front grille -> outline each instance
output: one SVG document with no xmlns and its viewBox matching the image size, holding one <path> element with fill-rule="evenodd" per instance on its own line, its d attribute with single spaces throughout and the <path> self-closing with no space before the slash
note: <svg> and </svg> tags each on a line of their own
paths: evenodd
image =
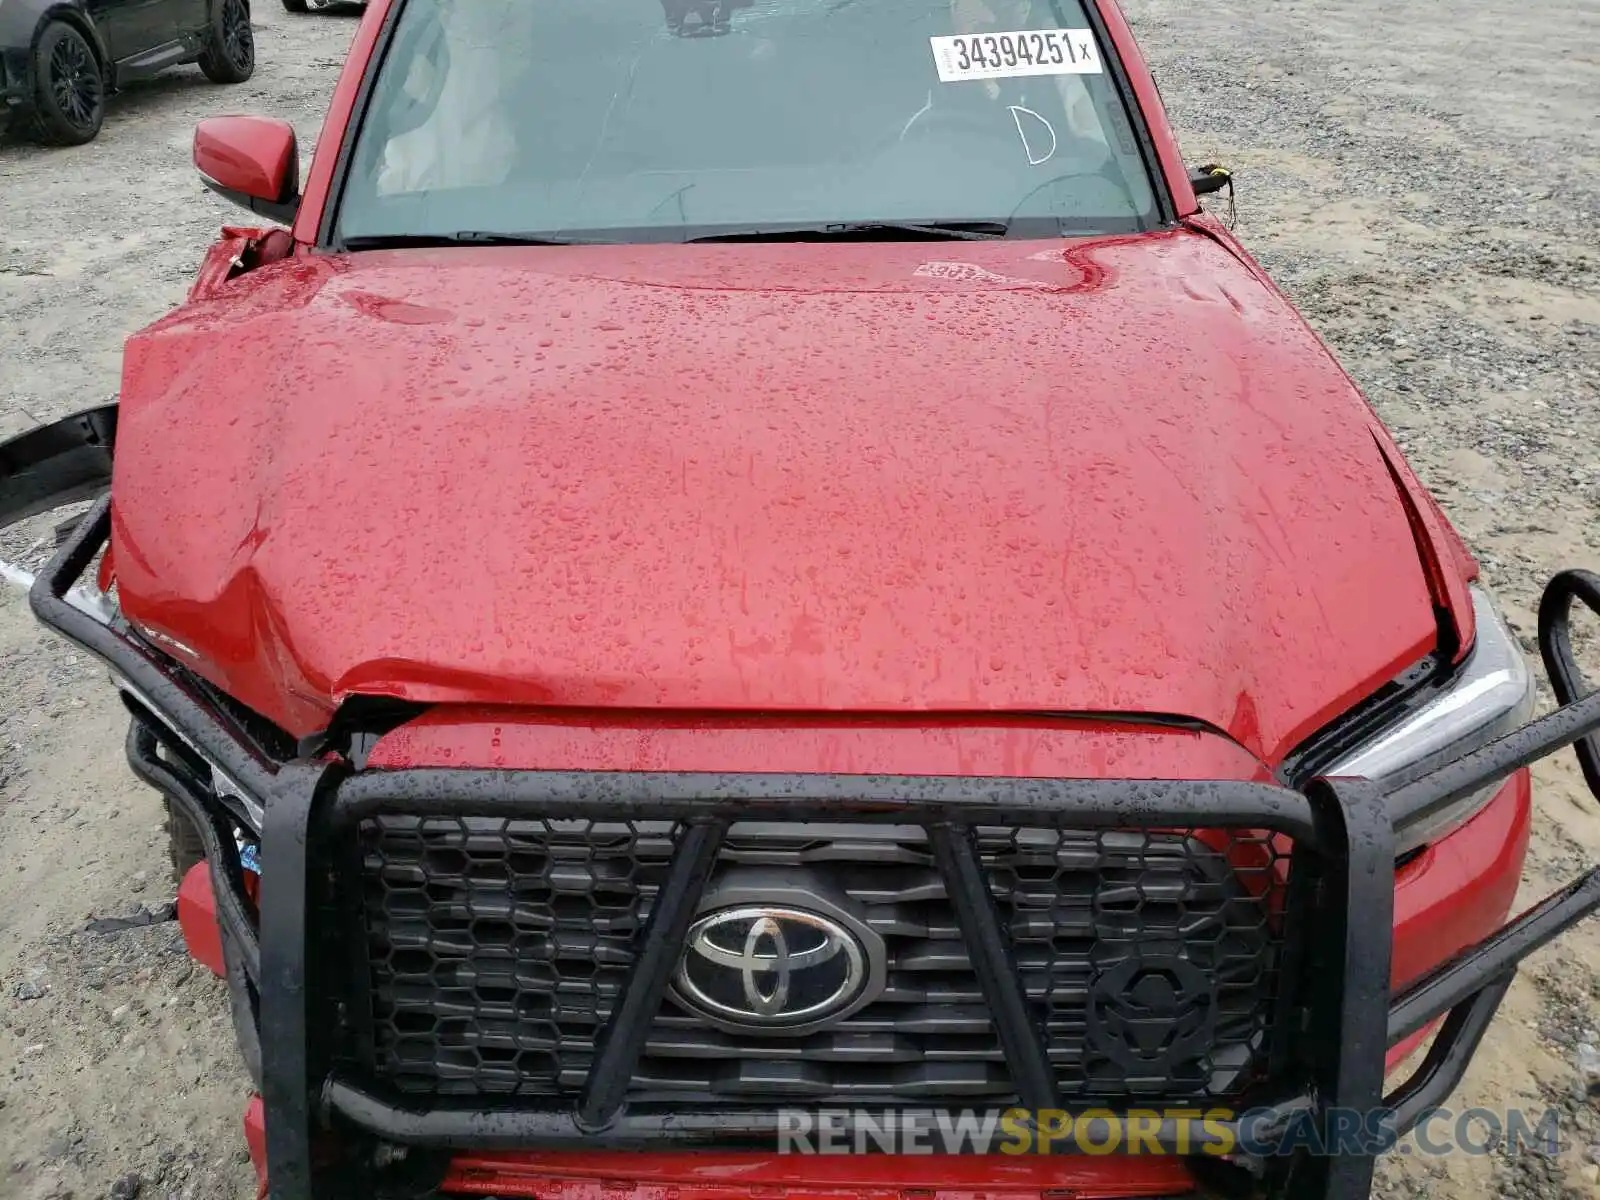
<svg viewBox="0 0 1600 1200">
<path fill-rule="evenodd" d="M 384 817 L 363 821 L 360 832 L 370 1025 L 361 1054 L 378 1080 L 407 1093 L 447 1096 L 574 1098 L 592 1063 L 595 1037 L 628 977 L 636 943 L 674 853 L 679 827 L 669 822 L 606 823 L 487 818 Z M 1260 1079 L 1272 1036 L 1282 950 L 1286 849 L 1281 838 L 1200 831 L 1100 831 L 1030 827 L 977 829 L 979 854 L 1064 1099 L 1074 1102 L 1234 1097 Z M 748 887 L 766 878 L 817 883 L 881 937 L 887 961 L 882 990 L 871 1002 L 816 1032 L 788 1035 L 719 1029 L 671 998 L 663 1003 L 631 1082 L 634 1106 L 734 1103 L 1004 1103 L 1016 1093 L 951 903 L 919 826 L 736 822 L 719 851 L 719 873 Z"/>
</svg>

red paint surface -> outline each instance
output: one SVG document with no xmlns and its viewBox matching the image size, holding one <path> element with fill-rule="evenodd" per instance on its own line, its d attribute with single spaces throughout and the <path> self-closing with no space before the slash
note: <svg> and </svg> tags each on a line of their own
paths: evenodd
<svg viewBox="0 0 1600 1200">
<path fill-rule="evenodd" d="M 277 202 L 292 190 L 298 166 L 295 132 L 286 121 L 256 116 L 225 116 L 205 119 L 196 126 L 193 143 L 193 161 L 200 173 L 224 188 L 258 199 Z"/>
<path fill-rule="evenodd" d="M 1472 645 L 1475 633 L 1475 613 L 1466 585 L 1479 577 L 1479 565 L 1430 492 L 1425 488 L 1404 457 L 1393 437 L 1371 406 L 1367 405 L 1367 425 L 1390 467 L 1410 513 L 1415 513 L 1413 532 L 1436 605 L 1449 614 L 1455 630 L 1458 662 Z M 1288 305 L 1288 299 L 1221 220 L 1202 212 L 1185 218 L 1185 226 L 1204 233 L 1230 253 L 1261 285 Z M 1318 336 L 1318 343 L 1333 358 Z"/>
<path fill-rule="evenodd" d="M 295 248 L 291 233 L 281 228 L 245 228 L 225 226 L 220 239 L 208 248 L 188 297 L 190 301 L 208 299 L 220 293 L 231 280 L 241 273 L 290 256 Z"/>
<path fill-rule="evenodd" d="M 1163 712 L 1211 721 L 1268 762 L 1432 647 L 1434 615 L 1410 530 L 1360 397 L 1291 309 L 1209 239 L 1181 232 L 1060 247 L 1060 243 L 589 247 L 406 252 L 294 259 L 258 269 L 132 339 L 127 352 L 115 480 L 114 535 L 123 607 L 133 619 L 202 652 L 196 668 L 297 735 L 321 726 L 335 702 L 357 691 L 443 702 L 693 709 Z M 918 275 L 930 261 L 981 267 L 973 279 Z M 241 385 L 238 345 L 251 345 L 249 386 Z"/>
<path fill-rule="evenodd" d="M 248 1103 L 243 1120 L 245 1138 L 258 1183 L 257 1200 L 268 1200 L 264 1104 L 260 1095 L 253 1095 Z"/>
<path fill-rule="evenodd" d="M 1449 524 L 1437 503 L 1425 489 L 1401 454 L 1388 431 L 1375 421 L 1373 433 L 1383 452 L 1398 486 L 1402 489 L 1408 516 L 1436 605 L 1451 614 L 1456 630 L 1455 661 L 1459 662 L 1468 654 L 1475 638 L 1475 614 L 1468 588 L 1468 581 L 1477 575 L 1476 562 L 1466 555 L 1464 545 Z"/>
<path fill-rule="evenodd" d="M 961 1156 L 816 1156 L 753 1154 L 508 1154 L 459 1155 L 443 1187 L 445 1193 L 537 1197 L 541 1200 L 893 1200 L 1039 1200 L 1110 1200 L 1184 1193 L 1194 1184 L 1179 1160 L 1168 1157 L 1118 1158 Z"/>
<path fill-rule="evenodd" d="M 189 955 L 219 977 L 226 975 L 226 970 L 209 867 L 204 861 L 191 867 L 182 880 L 177 897 L 177 916 Z"/>
<path fill-rule="evenodd" d="M 1392 977 L 1394 988 L 1401 988 L 1452 955 L 1500 928 L 1510 913 L 1518 887 L 1531 825 L 1531 784 L 1526 770 L 1514 774 L 1489 804 L 1462 827 L 1434 844 L 1401 870 L 1397 879 Z"/>
<path fill-rule="evenodd" d="M 1510 777 L 1491 802 L 1468 823 L 1418 856 L 1398 873 L 1395 909 L 1395 931 L 1391 979 L 1396 992 L 1461 950 L 1482 940 L 1505 924 L 1515 900 L 1531 827 L 1531 783 L 1527 770 Z M 1439 1027 L 1436 1021 L 1387 1050 L 1386 1069 L 1393 1070 L 1407 1058 Z"/>
</svg>

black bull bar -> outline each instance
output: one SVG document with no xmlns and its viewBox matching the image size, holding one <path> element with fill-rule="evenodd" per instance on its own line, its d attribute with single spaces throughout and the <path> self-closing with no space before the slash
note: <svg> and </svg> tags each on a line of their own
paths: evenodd
<svg viewBox="0 0 1600 1200">
<path fill-rule="evenodd" d="M 972 840 L 974 826 L 1061 820 L 1081 829 L 1203 828 L 1268 831 L 1293 839 L 1292 867 L 1305 950 L 1292 981 L 1300 1008 L 1292 1052 L 1275 1072 L 1269 1115 L 1331 1122 L 1335 1113 L 1387 1111 L 1391 1133 L 1405 1133 L 1456 1087 L 1522 960 L 1600 907 L 1600 868 L 1593 869 L 1394 996 L 1389 986 L 1392 916 L 1396 832 L 1566 746 L 1575 746 L 1587 783 L 1600 798 L 1600 694 L 1588 689 L 1572 655 L 1570 618 L 1575 600 L 1600 613 L 1600 576 L 1567 571 L 1551 580 L 1540 607 L 1538 642 L 1561 708 L 1391 791 L 1360 779 L 1315 779 L 1302 790 L 1241 782 L 749 774 L 594 773 L 460 769 L 353 770 L 344 762 L 308 757 L 281 764 L 261 753 L 197 680 L 118 621 L 106 622 L 67 599 L 110 536 L 108 496 L 80 520 L 29 594 L 39 620 L 103 660 L 126 686 L 136 718 L 128 749 L 135 771 L 190 815 L 206 844 L 224 937 L 236 1025 L 264 1099 L 271 1196 L 285 1200 L 320 1200 L 354 1194 L 325 1153 L 330 1131 L 423 1149 L 685 1149 L 776 1134 L 771 1109 L 629 1113 L 626 1090 L 728 825 L 735 820 L 887 822 L 922 825 L 953 904 L 1022 1107 L 1039 1112 L 1059 1106 L 1056 1087 Z M 687 829 L 641 938 L 629 979 L 597 1041 L 593 1066 L 577 1102 L 417 1103 L 373 1088 L 344 1070 L 330 1041 L 328 979 L 347 950 L 317 917 L 354 824 L 376 813 L 680 820 Z M 1349 1200 L 1370 1195 L 1372 1155 L 1296 1153 L 1254 1164 L 1256 1188 L 1296 1200 Z M 156 754 L 157 743 L 204 761 L 261 804 L 264 876 L 258 919 L 244 899 L 233 817 L 198 777 Z M 1419 1069 L 1386 1094 L 1385 1051 L 1442 1017 L 1442 1024 Z M 1177 1150 L 1178 1132 L 1164 1121 L 1156 1140 Z"/>
</svg>

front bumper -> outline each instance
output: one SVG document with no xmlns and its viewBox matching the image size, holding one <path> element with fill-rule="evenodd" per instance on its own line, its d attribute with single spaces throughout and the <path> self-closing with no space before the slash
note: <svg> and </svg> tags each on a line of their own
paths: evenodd
<svg viewBox="0 0 1600 1200">
<path fill-rule="evenodd" d="M 443 1170 L 453 1152 L 669 1151 L 775 1139 L 774 1110 L 720 1106 L 639 1112 L 626 1105 L 630 1081 L 727 829 L 738 820 L 920 825 L 951 899 L 1021 1107 L 1041 1114 L 1064 1104 L 981 868 L 973 830 L 984 825 L 1048 825 L 1090 831 L 1225 830 L 1290 846 L 1284 918 L 1298 929 L 1299 958 L 1284 968 L 1287 1036 L 1273 1050 L 1270 1079 L 1257 1098 L 1250 1145 L 1309 1120 L 1328 1132 L 1343 1115 L 1385 1110 L 1388 1135 L 1404 1133 L 1458 1084 L 1521 960 L 1600 907 L 1598 868 L 1391 997 L 1392 941 L 1373 932 L 1393 928 L 1395 831 L 1574 743 L 1591 786 L 1600 794 L 1600 694 L 1585 695 L 1569 648 L 1568 611 L 1576 599 L 1600 611 L 1600 578 L 1570 571 L 1552 581 L 1541 610 L 1540 642 L 1562 709 L 1389 793 L 1364 780 L 1315 780 L 1302 791 L 1257 783 L 753 774 L 744 775 L 418 769 L 356 771 L 325 756 L 279 765 L 262 756 L 193 678 L 132 634 L 86 615 L 65 598 L 110 536 L 109 501 L 100 501 L 32 590 L 34 610 L 45 623 L 107 661 L 137 699 L 130 755 L 136 771 L 190 813 L 205 834 L 240 1038 L 264 1096 L 271 1195 L 290 1200 L 389 1194 L 396 1157 L 411 1171 Z M 627 984 L 609 1013 L 580 1093 L 567 1100 L 420 1103 L 373 1086 L 336 1046 L 339 962 L 350 954 L 323 919 L 351 866 L 342 849 L 359 823 L 381 814 L 611 821 L 676 820 L 683 829 L 669 874 L 640 937 Z M 1208 1187 L 1314 1200 L 1368 1196 L 1377 1146 L 1358 1153 L 1262 1155 L 1206 1164 Z M 155 752 L 164 741 L 179 759 L 197 753 L 264 805 L 260 845 L 267 872 L 257 926 L 246 902 L 229 812 L 192 777 Z M 1417 1073 L 1385 1093 L 1385 1052 L 1442 1018 L 1440 1031 Z M 1171 1153 L 1189 1148 L 1176 1121 L 1162 1120 L 1153 1135 Z"/>
</svg>

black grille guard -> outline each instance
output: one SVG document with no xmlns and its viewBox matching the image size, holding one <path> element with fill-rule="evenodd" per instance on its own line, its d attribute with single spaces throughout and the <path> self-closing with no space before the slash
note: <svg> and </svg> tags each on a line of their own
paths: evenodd
<svg viewBox="0 0 1600 1200">
<path fill-rule="evenodd" d="M 271 1196 L 285 1200 L 345 1197 L 319 1149 L 335 1128 L 422 1149 L 686 1148 L 773 1132 L 772 1109 L 629 1113 L 624 1095 L 728 824 L 737 819 L 893 821 L 922 824 L 952 900 L 1021 1102 L 1030 1109 L 1053 1108 L 1057 1093 L 972 842 L 972 826 L 1063 817 L 1083 829 L 1182 827 L 1275 831 L 1294 839 L 1291 878 L 1300 881 L 1306 952 L 1297 969 L 1303 1008 L 1293 1058 L 1280 1073 L 1267 1131 L 1310 1113 L 1326 1122 L 1334 1110 L 1391 1110 L 1394 1131 L 1403 1134 L 1457 1086 L 1521 961 L 1600 907 L 1600 867 L 1592 870 L 1393 997 L 1389 991 L 1391 941 L 1371 934 L 1392 927 L 1395 832 L 1567 746 L 1575 746 L 1589 787 L 1600 794 L 1600 693 L 1588 689 L 1571 652 L 1570 617 L 1575 600 L 1600 613 L 1600 575 L 1570 570 L 1553 578 L 1541 603 L 1538 641 L 1561 708 L 1390 792 L 1360 779 L 1315 779 L 1300 790 L 1258 783 L 823 775 L 592 773 L 458 769 L 354 770 L 332 760 L 274 763 L 259 753 L 182 669 L 133 635 L 74 608 L 66 596 L 110 537 L 110 501 L 104 497 L 84 518 L 30 591 L 39 620 L 104 660 L 138 697 L 129 753 L 137 772 L 191 814 L 208 842 L 238 1024 L 264 1097 Z M 600 1035 L 588 1082 L 578 1102 L 491 1108 L 419 1103 L 365 1089 L 334 1062 L 326 995 L 342 950 L 323 914 L 342 829 L 378 813 L 516 815 L 620 820 L 670 817 L 687 826 L 666 887 L 651 911 L 629 982 Z M 240 869 L 228 821 L 197 782 L 156 757 L 153 731 L 180 738 L 263 804 L 262 857 L 273 865 L 263 882 L 258 930 L 240 896 Z M 1353 1200 L 1371 1193 L 1373 1157 L 1295 1153 L 1252 1164 L 1265 1195 L 1303 1200 Z M 1442 1016 L 1443 1022 L 1420 1068 L 1385 1094 L 1385 1052 Z M 1157 1136 L 1168 1149 L 1181 1145 L 1170 1121 Z"/>
</svg>

